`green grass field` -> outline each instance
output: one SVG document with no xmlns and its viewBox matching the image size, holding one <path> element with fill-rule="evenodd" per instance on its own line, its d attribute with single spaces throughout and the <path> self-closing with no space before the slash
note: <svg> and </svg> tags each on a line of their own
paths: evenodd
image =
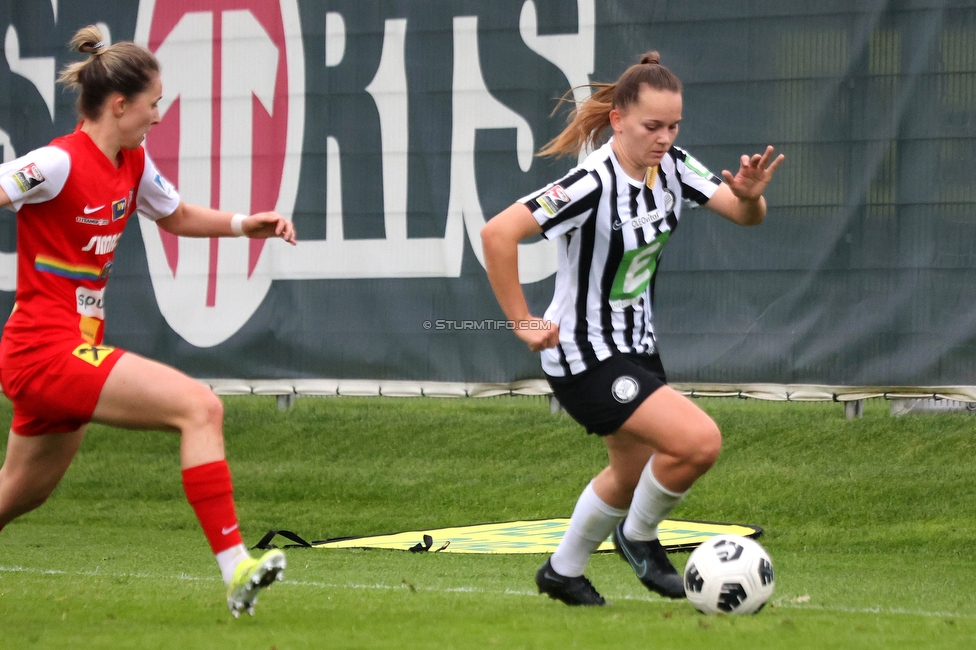
<svg viewBox="0 0 976 650">
<path fill-rule="evenodd" d="M 864 419 L 847 421 L 839 404 L 768 403 L 732 399 L 698 401 L 722 427 L 726 442 L 719 462 L 674 513 L 673 517 L 757 524 L 766 530 L 761 540 L 773 558 L 778 586 L 770 605 L 753 617 L 704 617 L 684 602 L 663 600 L 643 590 L 627 565 L 611 554 L 596 555 L 586 573 L 613 605 L 605 608 L 572 609 L 536 594 L 532 575 L 544 556 L 416 554 L 393 551 L 290 550 L 286 580 L 261 597 L 256 616 L 235 620 L 226 612 L 218 570 L 181 490 L 176 436 L 93 427 L 77 459 L 49 503 L 0 532 L 0 648 L 425 648 L 961 648 L 976 648 L 976 497 L 976 418 L 962 414 L 888 417 L 886 402 L 868 403 Z M 291 529 L 310 540 L 504 520 L 570 516 L 578 492 L 606 461 L 602 442 L 586 435 L 567 416 L 552 416 L 540 397 L 453 400 L 374 398 L 298 399 L 293 410 L 278 411 L 273 398 L 226 397 L 227 443 L 245 541 L 252 545 L 269 529 Z M 9 403 L 2 402 L 0 413 L 9 422 Z M 688 554 L 672 556 L 680 570 Z"/>
</svg>

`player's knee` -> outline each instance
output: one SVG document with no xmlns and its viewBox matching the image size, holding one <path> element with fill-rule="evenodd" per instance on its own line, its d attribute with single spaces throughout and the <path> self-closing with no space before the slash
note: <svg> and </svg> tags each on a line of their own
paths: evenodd
<svg viewBox="0 0 976 650">
<path fill-rule="evenodd" d="M 201 398 L 199 407 L 201 411 L 201 416 L 210 427 L 219 430 L 221 429 L 224 416 L 224 407 L 222 402 L 219 397 L 209 390 L 205 390 Z"/>
<path fill-rule="evenodd" d="M 699 430 L 697 438 L 698 442 L 695 457 L 695 464 L 704 471 L 712 467 L 717 460 L 721 450 L 722 442 L 722 438 L 721 433 L 718 427 L 713 421 L 709 421 L 708 425 L 703 427 Z"/>
<path fill-rule="evenodd" d="M 702 474 L 712 467 L 720 454 L 722 442 L 721 432 L 713 420 L 709 419 L 696 424 L 687 434 L 684 438 L 684 448 L 681 455 L 686 464 L 695 466 Z"/>
<path fill-rule="evenodd" d="M 221 430 L 224 413 L 223 402 L 208 387 L 201 385 L 187 395 L 186 417 L 187 421 L 185 428 L 197 430 Z"/>
</svg>

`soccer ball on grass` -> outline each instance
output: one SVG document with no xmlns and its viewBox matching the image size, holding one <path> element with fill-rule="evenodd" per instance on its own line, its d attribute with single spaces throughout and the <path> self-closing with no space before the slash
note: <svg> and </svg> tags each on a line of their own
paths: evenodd
<svg viewBox="0 0 976 650">
<path fill-rule="evenodd" d="M 696 548 L 689 558 L 684 571 L 685 590 L 688 599 L 695 608 L 706 614 L 754 614 L 762 608 L 773 593 L 774 579 L 772 564 L 769 555 L 762 546 L 750 538 L 732 535 L 719 535 L 708 540 Z"/>
</svg>

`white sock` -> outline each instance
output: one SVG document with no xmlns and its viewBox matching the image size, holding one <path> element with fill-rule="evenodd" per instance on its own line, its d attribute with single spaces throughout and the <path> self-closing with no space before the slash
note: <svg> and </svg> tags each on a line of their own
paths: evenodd
<svg viewBox="0 0 976 650">
<path fill-rule="evenodd" d="M 639 541 L 650 541 L 658 538 L 658 526 L 681 500 L 686 493 L 677 493 L 664 488 L 653 474 L 652 466 L 653 460 L 653 455 L 643 470 L 635 491 L 629 514 L 624 522 L 623 533 L 628 540 Z"/>
<path fill-rule="evenodd" d="M 229 585 L 235 570 L 241 561 L 250 557 L 248 552 L 243 544 L 238 544 L 216 554 L 215 557 L 220 568 L 223 580 L 227 586 Z"/>
<path fill-rule="evenodd" d="M 581 576 L 590 557 L 609 536 L 618 523 L 627 515 L 627 511 L 614 508 L 602 501 L 594 492 L 592 480 L 581 494 L 576 505 L 567 530 L 550 560 L 552 567 L 558 574 L 569 577 Z"/>
</svg>

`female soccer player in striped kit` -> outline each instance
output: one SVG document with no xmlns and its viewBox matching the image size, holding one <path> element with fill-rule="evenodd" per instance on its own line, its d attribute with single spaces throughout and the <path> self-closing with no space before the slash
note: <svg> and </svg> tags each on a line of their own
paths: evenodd
<svg viewBox="0 0 976 650">
<path fill-rule="evenodd" d="M 76 454 L 90 421 L 128 428 L 172 431 L 181 434 L 180 456 L 185 493 L 200 522 L 226 582 L 228 607 L 235 616 L 252 609 L 259 591 L 281 576 L 286 560 L 279 550 L 254 560 L 245 549 L 238 527 L 222 434 L 223 404 L 208 388 L 173 368 L 103 344 L 104 291 L 117 242 L 135 209 L 171 234 L 196 237 L 243 236 L 258 238 L 279 237 L 295 245 L 295 230 L 290 222 L 272 212 L 243 216 L 183 203 L 175 190 L 159 173 L 141 145 L 146 134 L 160 120 L 157 105 L 162 93 L 159 63 L 149 51 L 128 41 L 107 45 L 96 27 L 81 28 L 70 44 L 90 57 L 65 69 L 59 80 L 79 92 L 80 123 L 74 132 L 0 167 L 0 205 L 17 209 L 17 283 L 15 307 L 4 328 L 0 351 L 0 383 L 15 410 L 0 476 L 0 529 L 18 516 L 40 506 L 54 490 Z"/>
<path fill-rule="evenodd" d="M 584 147 L 595 146 L 608 127 L 613 137 L 563 178 L 525 197 L 491 219 L 481 232 L 488 276 L 507 319 L 526 324 L 514 332 L 533 351 L 542 351 L 542 365 L 558 403 L 590 432 L 604 437 L 610 464 L 593 479 L 580 496 L 563 539 L 535 576 L 540 591 L 571 605 L 603 605 L 605 601 L 583 574 L 589 557 L 609 535 L 647 588 L 670 598 L 684 598 L 683 582 L 659 541 L 657 528 L 696 480 L 713 465 L 721 448 L 721 434 L 713 420 L 690 400 L 668 387 L 654 336 L 651 301 L 658 258 L 686 208 L 702 205 L 737 225 L 758 225 L 767 213 L 762 193 L 784 157 L 773 158 L 773 147 L 751 157 L 743 155 L 738 173 L 722 172 L 725 183 L 675 144 L 682 113 L 682 83 L 659 60 L 658 52 L 648 52 L 613 84 L 597 84 L 597 91 L 573 110 L 567 128 L 541 150 L 540 155 L 577 155 Z M 558 242 L 558 265 L 553 299 L 542 320 L 531 315 L 518 279 L 517 243 L 536 234 Z"/>
</svg>

